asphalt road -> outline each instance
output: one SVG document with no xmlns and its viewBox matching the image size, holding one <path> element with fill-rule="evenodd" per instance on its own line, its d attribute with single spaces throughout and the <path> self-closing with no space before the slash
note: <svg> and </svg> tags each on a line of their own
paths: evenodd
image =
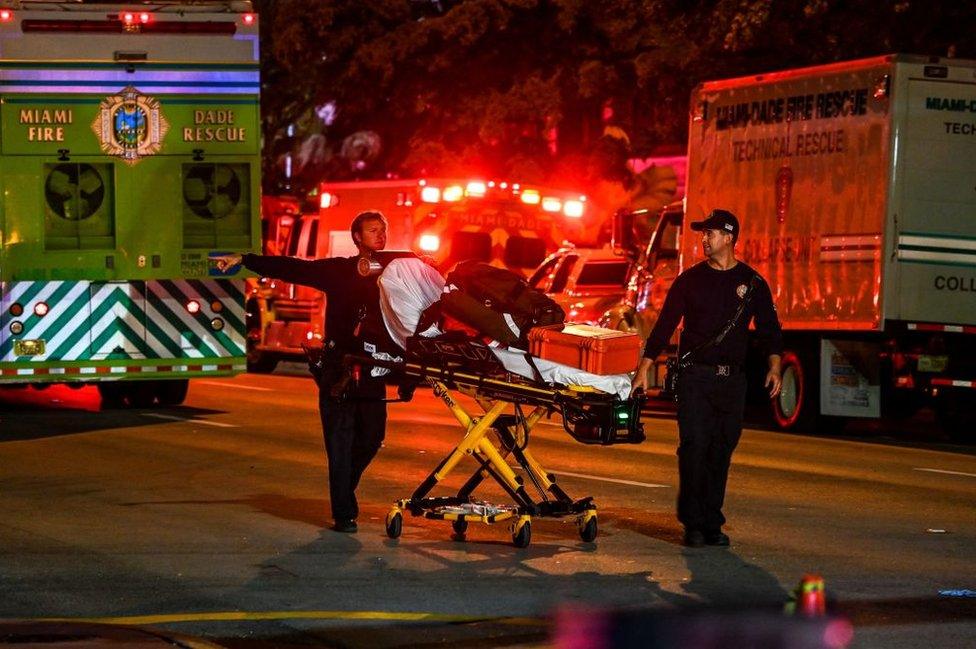
<svg viewBox="0 0 976 649">
<path fill-rule="evenodd" d="M 573 497 L 592 495 L 598 506 L 600 533 L 595 543 L 583 543 L 571 522 L 536 519 L 529 548 L 514 548 L 507 525 L 472 525 L 465 542 L 452 541 L 449 523 L 407 517 L 400 540 L 386 538 L 383 519 L 394 499 L 407 497 L 459 440 L 461 430 L 445 406 L 424 390 L 409 404 L 392 404 L 386 444 L 363 480 L 359 534 L 330 532 L 324 453 L 311 381 L 300 376 L 249 376 L 194 381 L 185 407 L 101 412 L 95 390 L 0 391 L 0 619 L 27 621 L 55 619 L 153 628 L 197 636 L 225 646 L 546 646 L 606 625 L 633 628 L 694 611 L 695 620 L 763 618 L 769 629 L 784 624 L 780 608 L 804 573 L 822 575 L 833 612 L 853 625 L 853 647 L 972 646 L 976 633 L 976 598 L 961 596 L 976 589 L 976 455 L 973 448 L 949 445 L 915 421 L 909 435 L 870 428 L 855 437 L 801 436 L 749 429 L 735 454 L 726 508 L 733 548 L 684 549 L 672 510 L 676 492 L 676 423 L 669 418 L 646 418 L 648 441 L 640 446 L 591 447 L 574 442 L 556 421 L 541 423 L 532 434 L 531 451 Z M 474 468 L 463 463 L 438 493 L 450 493 Z M 508 502 L 501 490 L 489 484 L 480 494 L 491 502 Z M 826 628 L 830 641 L 841 647 L 848 626 Z M 626 611 L 608 619 L 597 611 Z"/>
</svg>

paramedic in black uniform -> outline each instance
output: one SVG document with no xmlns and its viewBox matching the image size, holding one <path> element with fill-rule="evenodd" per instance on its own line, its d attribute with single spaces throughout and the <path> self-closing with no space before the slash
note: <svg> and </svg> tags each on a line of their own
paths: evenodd
<svg viewBox="0 0 976 649">
<path fill-rule="evenodd" d="M 224 270 L 240 263 L 260 275 L 315 288 L 325 293 L 327 299 L 325 320 L 326 344 L 334 343 L 333 364 L 325 368 L 319 391 L 319 406 L 328 463 L 330 500 L 335 532 L 357 532 L 358 505 L 355 492 L 363 473 L 378 451 L 384 438 L 386 421 L 385 384 L 381 379 L 373 379 L 365 367 L 362 371 L 359 381 L 351 384 L 345 398 L 335 398 L 331 389 L 342 374 L 337 364 L 345 353 L 363 353 L 356 345 L 357 328 L 367 308 L 379 309 L 379 289 L 375 277 L 364 277 L 357 271 L 357 261 L 385 248 L 387 239 L 387 219 L 378 211 L 367 211 L 356 216 L 350 227 L 352 237 L 359 251 L 359 256 L 306 260 L 288 257 L 247 254 L 232 254 L 215 258 L 217 269 Z"/>
<path fill-rule="evenodd" d="M 735 258 L 734 247 L 739 234 L 739 222 L 733 214 L 724 210 L 713 210 L 705 220 L 691 223 L 691 229 L 702 232 L 702 250 L 707 259 L 678 275 L 669 291 L 658 319 L 648 339 L 632 385 L 633 390 L 646 389 L 648 370 L 670 339 L 680 320 L 684 320 L 679 355 L 713 339 L 733 317 L 753 278 L 751 297 L 737 324 L 720 343 L 703 349 L 681 373 L 678 385 L 679 471 L 678 518 L 684 527 L 684 543 L 692 547 L 730 545 L 729 537 L 721 531 L 725 520 L 722 510 L 732 453 L 740 438 L 746 391 L 746 377 L 743 370 L 747 349 L 749 321 L 754 319 L 757 333 L 768 357 L 768 372 L 764 381 L 771 399 L 779 393 L 781 385 L 782 332 L 767 283 L 751 267 Z"/>
</svg>

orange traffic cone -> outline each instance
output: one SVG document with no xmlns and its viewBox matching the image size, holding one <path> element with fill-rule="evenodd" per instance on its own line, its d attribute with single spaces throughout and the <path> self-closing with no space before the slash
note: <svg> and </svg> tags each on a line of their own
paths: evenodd
<svg viewBox="0 0 976 649">
<path fill-rule="evenodd" d="M 798 586 L 791 596 L 791 601 L 786 604 L 785 612 L 789 614 L 798 614 L 808 617 L 817 617 L 826 615 L 826 608 L 824 580 L 820 575 L 812 574 L 806 574 L 802 578 Z"/>
</svg>

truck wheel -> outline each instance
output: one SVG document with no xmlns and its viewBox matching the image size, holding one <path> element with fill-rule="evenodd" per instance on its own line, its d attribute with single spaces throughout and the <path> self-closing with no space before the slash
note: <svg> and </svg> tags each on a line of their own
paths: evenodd
<svg viewBox="0 0 976 649">
<path fill-rule="evenodd" d="M 771 401 L 772 412 L 775 424 L 782 430 L 796 430 L 808 432 L 813 428 L 816 420 L 818 378 L 813 363 L 803 363 L 798 353 L 787 351 L 783 354 L 781 367 L 783 383 L 780 394 Z"/>
<path fill-rule="evenodd" d="M 279 360 L 276 356 L 260 351 L 249 345 L 246 354 L 247 368 L 247 372 L 265 374 L 272 373 L 276 368 Z"/>
<path fill-rule="evenodd" d="M 162 380 L 158 382 L 156 391 L 159 404 L 163 406 L 174 406 L 182 404 L 187 396 L 189 381 L 186 379 L 171 379 L 169 380 Z"/>
<path fill-rule="evenodd" d="M 101 410 L 113 409 L 117 409 L 125 407 L 125 392 L 124 387 L 118 382 L 101 382 L 96 385 L 101 399 Z"/>
<path fill-rule="evenodd" d="M 936 405 L 936 412 L 938 420 L 945 433 L 954 441 L 960 443 L 976 443 L 976 416 L 971 407 L 967 408 L 962 397 L 952 392 L 948 392 L 940 395 Z"/>
</svg>

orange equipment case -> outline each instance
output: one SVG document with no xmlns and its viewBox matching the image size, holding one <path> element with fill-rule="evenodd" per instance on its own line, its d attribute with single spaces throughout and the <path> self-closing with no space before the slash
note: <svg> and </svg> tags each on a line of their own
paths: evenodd
<svg viewBox="0 0 976 649">
<path fill-rule="evenodd" d="M 636 369 L 643 343 L 638 334 L 582 324 L 567 323 L 533 328 L 528 333 L 531 354 L 543 359 L 575 367 L 594 374 L 603 375 L 629 373 Z"/>
</svg>

